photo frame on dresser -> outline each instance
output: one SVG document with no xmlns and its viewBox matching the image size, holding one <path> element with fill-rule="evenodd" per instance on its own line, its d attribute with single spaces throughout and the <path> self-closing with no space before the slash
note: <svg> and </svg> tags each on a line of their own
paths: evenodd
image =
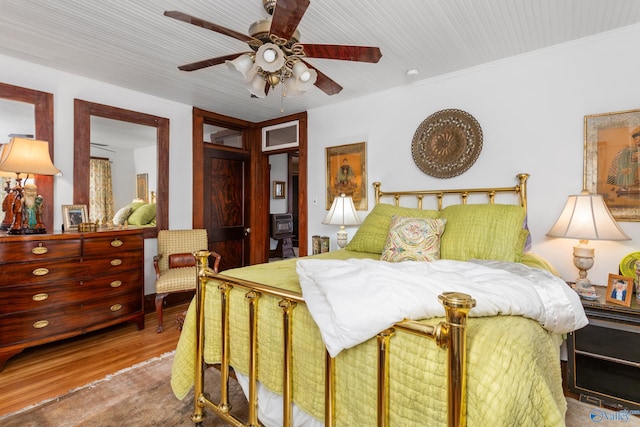
<svg viewBox="0 0 640 427">
<path fill-rule="evenodd" d="M 67 231 L 78 231 L 78 227 L 79 225 L 88 221 L 88 214 L 87 205 L 62 205 L 63 222 L 64 230 Z"/>
<path fill-rule="evenodd" d="M 630 307 L 633 290 L 634 278 L 613 274 L 609 274 L 606 295 L 606 301 L 612 303 Z"/>
<path fill-rule="evenodd" d="M 584 116 L 584 183 L 585 189 L 594 194 L 602 194 L 606 204 L 614 218 L 619 221 L 640 221 L 640 109 L 590 115 Z"/>
</svg>

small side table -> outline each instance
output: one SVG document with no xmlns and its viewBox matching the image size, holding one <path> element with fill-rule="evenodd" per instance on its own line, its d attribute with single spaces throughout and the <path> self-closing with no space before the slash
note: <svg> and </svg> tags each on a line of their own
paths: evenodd
<svg viewBox="0 0 640 427">
<path fill-rule="evenodd" d="M 640 409 L 640 306 L 633 295 L 631 307 L 624 306 L 606 302 L 606 287 L 597 286 L 598 299 L 593 301 L 581 299 L 590 324 L 569 334 L 568 343 L 567 383 L 569 391 L 580 395 L 580 399 L 599 405 L 605 405 L 620 409 Z"/>
</svg>

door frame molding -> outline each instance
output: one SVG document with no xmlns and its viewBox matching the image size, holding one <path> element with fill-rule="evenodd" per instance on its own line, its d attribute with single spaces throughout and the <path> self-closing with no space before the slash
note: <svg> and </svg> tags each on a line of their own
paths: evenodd
<svg viewBox="0 0 640 427">
<path fill-rule="evenodd" d="M 204 228 L 204 219 L 202 203 L 204 195 L 204 176 L 203 151 L 205 146 L 203 126 L 205 122 L 210 124 L 243 131 L 243 149 L 216 145 L 216 149 L 238 151 L 249 154 L 250 160 L 249 182 L 247 184 L 247 193 L 251 195 L 248 201 L 249 212 L 248 225 L 252 231 L 249 236 L 249 264 L 267 262 L 269 257 L 269 227 L 268 216 L 263 213 L 269 211 L 270 193 L 270 186 L 268 156 L 280 152 L 299 151 L 299 256 L 305 256 L 307 252 L 307 113 L 303 112 L 259 123 L 254 123 L 193 107 L 193 129 L 192 139 L 193 143 L 192 222 L 193 228 Z M 262 127 L 292 121 L 299 120 L 299 146 L 293 149 L 287 149 L 262 153 L 261 131 Z"/>
</svg>

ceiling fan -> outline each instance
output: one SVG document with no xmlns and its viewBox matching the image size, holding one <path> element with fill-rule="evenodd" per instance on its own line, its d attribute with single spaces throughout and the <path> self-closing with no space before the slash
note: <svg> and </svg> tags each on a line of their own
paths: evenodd
<svg viewBox="0 0 640 427">
<path fill-rule="evenodd" d="M 330 96 L 338 93 L 344 88 L 304 60 L 304 58 L 317 58 L 377 63 L 382 55 L 378 47 L 299 43 L 300 36 L 297 27 L 309 5 L 311 0 L 263 0 L 263 6 L 271 18 L 258 21 L 249 28 L 249 36 L 178 11 L 165 11 L 163 15 L 194 25 L 246 42 L 251 49 L 251 52 L 241 52 L 191 63 L 177 67 L 183 71 L 192 71 L 225 63 L 233 70 L 239 71 L 244 77 L 247 88 L 253 96 L 263 98 L 269 90 L 282 82 L 284 94 L 301 94 L 314 85 Z"/>
</svg>

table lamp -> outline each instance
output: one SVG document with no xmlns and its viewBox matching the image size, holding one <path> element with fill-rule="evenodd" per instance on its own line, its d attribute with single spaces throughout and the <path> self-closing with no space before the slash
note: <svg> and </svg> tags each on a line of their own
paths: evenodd
<svg viewBox="0 0 640 427">
<path fill-rule="evenodd" d="M 602 196 L 598 194 L 591 194 L 584 189 L 581 194 L 569 196 L 566 204 L 559 218 L 546 235 L 550 237 L 557 237 L 579 239 L 579 244 L 573 247 L 574 265 L 579 269 L 579 276 L 576 280 L 577 292 L 591 290 L 591 284 L 587 276 L 587 270 L 593 266 L 594 260 L 594 248 L 588 246 L 588 240 L 630 240 L 623 230 L 621 230 L 606 205 Z"/>
<path fill-rule="evenodd" d="M 347 245 L 348 234 L 345 229 L 345 225 L 358 225 L 360 222 L 351 196 L 347 196 L 343 193 L 339 197 L 335 197 L 328 213 L 322 223 L 332 225 L 340 225 L 340 229 L 337 234 L 337 243 L 339 248 L 343 248 Z"/>
<path fill-rule="evenodd" d="M 0 157 L 0 171 L 7 173 L 16 173 L 16 185 L 12 190 L 13 200 L 11 206 L 13 221 L 8 230 L 8 234 L 41 234 L 46 233 L 46 228 L 42 221 L 42 197 L 37 194 L 37 187 L 33 184 L 25 184 L 23 188 L 21 174 L 28 174 L 47 175 L 61 175 L 60 171 L 52 163 L 49 152 L 49 142 L 18 137 L 13 137 L 7 145 L 3 147 Z"/>
</svg>

